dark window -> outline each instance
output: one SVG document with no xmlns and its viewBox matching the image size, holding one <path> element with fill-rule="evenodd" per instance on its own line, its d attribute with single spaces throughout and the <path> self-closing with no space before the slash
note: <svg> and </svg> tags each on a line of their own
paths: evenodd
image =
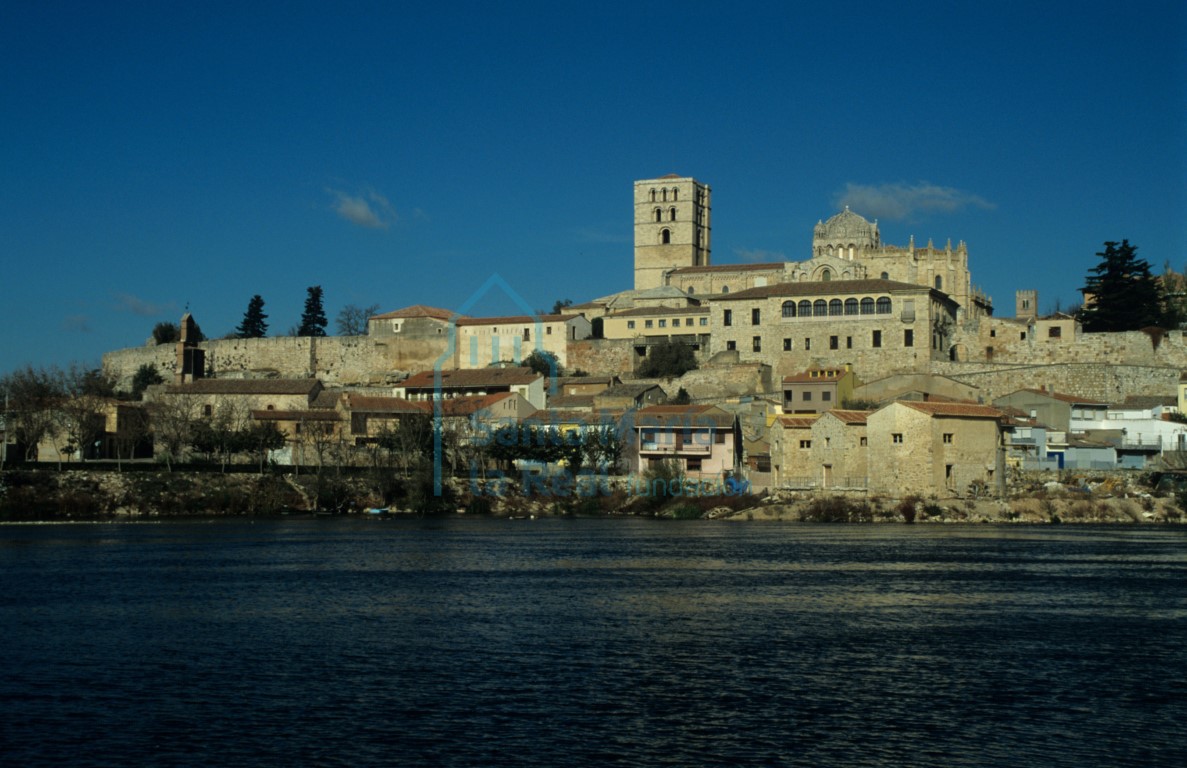
<svg viewBox="0 0 1187 768">
<path fill-rule="evenodd" d="M 658 208 L 654 208 L 654 217 L 656 222 L 662 222 L 662 211 Z"/>
<path fill-rule="evenodd" d="M 726 308 L 723 312 L 723 326 L 732 326 L 732 310 Z"/>
<path fill-rule="evenodd" d="M 835 350 L 839 349 L 839 337 L 834 335 L 829 337 L 829 347 L 831 350 Z"/>
<path fill-rule="evenodd" d="M 813 304 L 813 316 L 820 317 L 827 316 L 828 310 L 828 305 L 826 301 L 822 299 L 817 299 Z"/>
<path fill-rule="evenodd" d="M 844 315 L 859 315 L 859 304 L 857 299 L 853 298 L 848 298 L 844 304 Z"/>
<path fill-rule="evenodd" d="M 752 308 L 752 325 L 759 325 L 761 318 L 761 310 L 758 308 Z"/>
<path fill-rule="evenodd" d="M 733 339 L 726 342 L 726 350 L 736 350 L 736 343 Z"/>
<path fill-rule="evenodd" d="M 913 347 L 914 338 L 912 329 L 905 329 L 904 332 L 904 347 Z"/>
<path fill-rule="evenodd" d="M 892 433 L 892 442 L 896 444 L 902 444 L 904 441 L 902 433 Z"/>
<path fill-rule="evenodd" d="M 880 348 L 882 345 L 882 338 L 880 330 L 876 330 L 872 332 L 872 347 L 876 348 Z"/>
<path fill-rule="evenodd" d="M 792 351 L 792 340 L 789 338 L 783 338 L 783 351 Z"/>
<path fill-rule="evenodd" d="M 792 318 L 796 317 L 796 304 L 792 301 L 787 301 L 782 304 L 781 310 L 783 318 Z"/>
<path fill-rule="evenodd" d="M 752 345 L 753 351 L 757 352 L 761 352 L 761 336 L 754 336 L 752 339 Z"/>
<path fill-rule="evenodd" d="M 661 244 L 670 244 L 671 240 L 671 235 L 670 230 L 665 228 L 661 230 Z"/>
<path fill-rule="evenodd" d="M 1061 338 L 1061 327 L 1057 326 L 1053 326 L 1048 329 L 1048 334 L 1049 338 Z"/>
<path fill-rule="evenodd" d="M 936 276 L 935 278 L 934 285 L 935 289 L 942 290 L 942 276 Z"/>
<path fill-rule="evenodd" d="M 874 314 L 875 308 L 875 301 L 870 297 L 866 297 L 860 300 L 860 315 L 869 315 Z"/>
<path fill-rule="evenodd" d="M 804 350 L 806 351 L 810 351 L 811 349 L 811 342 L 810 338 L 805 338 L 804 341 Z"/>
<path fill-rule="evenodd" d="M 889 274 L 885 271 L 881 273 L 881 279 L 885 280 L 889 279 Z"/>
<path fill-rule="evenodd" d="M 841 316 L 843 313 L 843 302 L 839 299 L 834 299 L 829 302 L 829 316 Z"/>
<path fill-rule="evenodd" d="M 802 394 L 802 400 L 805 402 L 810 402 L 812 399 L 812 391 L 804 391 Z"/>
<path fill-rule="evenodd" d="M 853 340 L 851 336 L 847 336 L 846 339 L 846 348 L 848 349 L 852 349 L 853 347 Z"/>
<path fill-rule="evenodd" d="M 669 215 L 669 221 L 676 221 L 676 209 L 674 208 L 670 208 Z"/>
<path fill-rule="evenodd" d="M 827 269 L 824 269 L 821 276 L 822 281 L 831 281 L 832 277 L 831 271 Z"/>
<path fill-rule="evenodd" d="M 801 300 L 798 305 L 798 313 L 800 317 L 812 317 L 812 303 L 808 300 Z"/>
<path fill-rule="evenodd" d="M 827 402 L 831 401 L 831 391 L 823 391 L 821 394 L 821 400 Z"/>
<path fill-rule="evenodd" d="M 891 314 L 891 301 L 889 297 L 879 297 L 876 302 L 876 314 Z"/>
</svg>

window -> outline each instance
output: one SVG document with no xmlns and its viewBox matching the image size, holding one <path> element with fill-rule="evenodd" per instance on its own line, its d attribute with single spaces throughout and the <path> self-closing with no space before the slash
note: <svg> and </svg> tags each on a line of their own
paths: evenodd
<svg viewBox="0 0 1187 768">
<path fill-rule="evenodd" d="M 707 326 L 708 324 L 708 318 L 706 317 L 703 317 L 699 318 L 699 325 L 702 326 Z"/>
<path fill-rule="evenodd" d="M 996 330 L 994 329 L 990 331 L 990 337 L 992 338 L 996 337 Z"/>
<path fill-rule="evenodd" d="M 829 337 L 829 346 L 830 350 L 835 350 L 839 349 L 839 337 L 834 335 Z"/>
<path fill-rule="evenodd" d="M 724 294 L 729 294 L 730 290 L 728 285 L 723 285 L 722 287 L 722 291 L 720 291 Z"/>
<path fill-rule="evenodd" d="M 783 351 L 792 351 L 792 340 L 789 338 L 783 338 Z"/>
<path fill-rule="evenodd" d="M 859 315 L 859 304 L 857 299 L 853 298 L 850 298 L 844 301 L 844 314 L 848 316 L 851 315 Z"/>
<path fill-rule="evenodd" d="M 892 443 L 897 444 L 901 444 L 904 442 L 902 433 L 892 433 Z"/>
<path fill-rule="evenodd" d="M 689 471 L 700 472 L 702 468 L 702 458 L 688 458 L 686 461 L 686 469 Z"/>
<path fill-rule="evenodd" d="M 645 320 L 645 328 L 652 328 L 653 326 L 653 320 L 647 319 L 649 320 Z"/>
<path fill-rule="evenodd" d="M 792 318 L 796 317 L 796 304 L 792 301 L 786 301 L 782 303 L 781 312 L 783 318 Z"/>
<path fill-rule="evenodd" d="M 848 349 L 852 349 L 853 347 L 853 339 L 851 336 L 847 336 L 846 339 L 846 348 Z"/>
<path fill-rule="evenodd" d="M 723 312 L 723 326 L 732 326 L 732 310 L 726 308 Z"/>
<path fill-rule="evenodd" d="M 803 347 L 805 351 L 811 351 L 811 342 L 810 338 L 805 338 Z"/>
<path fill-rule="evenodd" d="M 859 438 L 859 445 L 862 447 L 866 447 L 868 443 L 867 442 L 867 436 L 863 436 Z"/>
<path fill-rule="evenodd" d="M 656 200 L 656 191 L 654 188 L 650 190 L 650 198 L 651 202 L 655 202 Z"/>
<path fill-rule="evenodd" d="M 671 244 L 671 233 L 669 229 L 665 228 L 662 229 L 660 234 L 661 244 Z"/>
<path fill-rule="evenodd" d="M 690 286 L 687 288 L 687 292 L 690 296 L 695 294 L 695 286 Z"/>
<path fill-rule="evenodd" d="M 752 314 L 751 319 L 752 325 L 759 325 L 761 321 L 761 310 L 758 308 L 752 308 Z"/>
<path fill-rule="evenodd" d="M 530 329 L 524 328 L 522 332 L 522 337 L 524 341 L 530 341 Z"/>
<path fill-rule="evenodd" d="M 843 313 L 843 302 L 839 299 L 834 299 L 829 302 L 828 308 L 829 306 L 828 312 L 829 316 L 841 316 Z"/>
<path fill-rule="evenodd" d="M 832 274 L 830 270 L 824 269 L 821 275 L 821 280 L 826 282 L 832 280 Z"/>
<path fill-rule="evenodd" d="M 669 209 L 669 221 L 676 221 L 676 210 L 674 207 Z"/>
<path fill-rule="evenodd" d="M 1026 339 L 1026 332 L 1020 332 L 1020 340 L 1025 341 Z"/>
<path fill-rule="evenodd" d="M 831 391 L 823 391 L 821 394 L 821 400 L 825 402 L 831 402 Z"/>
<path fill-rule="evenodd" d="M 1053 326 L 1048 329 L 1048 334 L 1049 338 L 1061 338 L 1061 333 L 1062 329 L 1058 326 Z"/>
<path fill-rule="evenodd" d="M 880 277 L 884 280 L 888 280 L 889 276 L 888 272 L 883 271 L 885 272 L 882 272 Z"/>
<path fill-rule="evenodd" d="M 752 345 L 753 351 L 757 352 L 761 352 L 761 336 L 754 336 L 752 339 Z"/>
<path fill-rule="evenodd" d="M 207 417 L 212 416 L 212 405 L 207 404 L 203 406 L 203 415 Z"/>
<path fill-rule="evenodd" d="M 812 401 L 812 391 L 804 391 L 802 394 L 802 401 L 808 402 Z"/>
<path fill-rule="evenodd" d="M 822 299 L 819 299 L 813 302 L 813 316 L 818 317 L 827 316 L 828 310 L 828 306 L 826 301 Z"/>
<path fill-rule="evenodd" d="M 913 341 L 914 341 L 912 329 L 905 329 L 904 332 L 904 347 L 913 347 Z"/>
<path fill-rule="evenodd" d="M 882 344 L 881 332 L 880 330 L 876 330 L 872 332 L 872 348 L 881 348 Z"/>
<path fill-rule="evenodd" d="M 799 440 L 799 447 L 806 450 L 811 448 L 811 442 L 810 438 L 805 440 Z"/>
<path fill-rule="evenodd" d="M 662 222 L 662 211 L 658 208 L 654 208 L 654 218 L 656 222 Z"/>
<path fill-rule="evenodd" d="M 661 329 L 662 328 L 666 327 L 667 323 L 666 319 L 659 319 L 658 321 L 658 325 Z"/>
<path fill-rule="evenodd" d="M 938 290 L 942 290 L 942 276 L 936 276 L 934 282 L 934 287 Z"/>
<path fill-rule="evenodd" d="M 875 311 L 875 301 L 870 297 L 861 298 L 860 305 L 860 315 L 872 315 Z"/>
<path fill-rule="evenodd" d="M 801 317 L 812 317 L 812 303 L 807 300 L 801 300 L 798 305 L 798 315 Z"/>
<path fill-rule="evenodd" d="M 944 444 L 953 444 L 953 433 L 943 433 L 942 440 Z"/>
<path fill-rule="evenodd" d="M 627 320 L 627 328 L 630 329 L 634 329 L 635 327 L 635 321 L 631 320 Z"/>
<path fill-rule="evenodd" d="M 551 335 L 552 333 L 552 327 L 550 326 L 546 326 L 546 335 Z"/>
<path fill-rule="evenodd" d="M 879 297 L 876 302 L 876 314 L 891 314 L 891 301 L 889 297 Z"/>
<path fill-rule="evenodd" d="M 673 202 L 678 200 L 678 189 L 673 187 L 672 192 L 672 198 Z"/>
<path fill-rule="evenodd" d="M 685 324 L 688 327 L 693 327 L 694 325 L 694 319 L 690 317 L 686 319 Z"/>
<path fill-rule="evenodd" d="M 679 318 L 674 318 L 672 321 L 672 326 L 674 327 L 678 327 L 682 324 Z"/>
<path fill-rule="evenodd" d="M 736 349 L 736 342 L 733 340 L 728 340 L 726 343 L 726 349 L 731 351 Z"/>
</svg>

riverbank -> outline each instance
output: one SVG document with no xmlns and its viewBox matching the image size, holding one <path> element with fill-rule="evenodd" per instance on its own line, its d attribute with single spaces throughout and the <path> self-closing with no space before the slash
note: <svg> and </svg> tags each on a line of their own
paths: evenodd
<svg viewBox="0 0 1187 768">
<path fill-rule="evenodd" d="M 209 472 L 119 472 L 100 470 L 37 470 L 0 471 L 0 522 L 92 520 L 124 520 L 208 516 L 273 516 L 291 514 L 364 514 L 377 507 L 391 514 L 473 514 L 503 517 L 590 516 L 634 516 L 731 521 L 780 521 L 842 523 L 1113 523 L 1130 524 L 1187 522 L 1176 496 L 1154 494 L 1133 481 L 1100 483 L 1093 487 L 1079 479 L 1066 485 L 1052 481 L 1019 483 L 1019 493 L 1008 499 L 867 498 L 857 495 L 798 492 L 656 498 L 634 494 L 628 478 L 612 478 L 593 493 L 572 492 L 563 496 L 501 490 L 492 484 L 460 479 L 447 480 L 443 497 L 432 495 L 431 478 L 390 479 L 380 484 L 371 476 L 248 474 Z"/>
</svg>

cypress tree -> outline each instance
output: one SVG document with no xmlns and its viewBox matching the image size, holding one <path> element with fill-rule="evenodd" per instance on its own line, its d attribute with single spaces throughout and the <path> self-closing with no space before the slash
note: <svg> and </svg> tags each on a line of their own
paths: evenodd
<svg viewBox="0 0 1187 768">
<path fill-rule="evenodd" d="M 308 337 L 323 337 L 327 335 L 325 329 L 328 323 L 323 307 L 322 296 L 323 292 L 321 286 L 312 286 L 307 289 L 307 297 L 305 303 L 300 325 L 297 331 L 297 336 Z"/>
<path fill-rule="evenodd" d="M 261 338 L 266 336 L 268 326 L 266 322 L 267 315 L 263 313 L 264 301 L 261 296 L 257 294 L 252 297 L 245 312 L 243 320 L 237 329 L 237 335 L 241 338 Z"/>
</svg>

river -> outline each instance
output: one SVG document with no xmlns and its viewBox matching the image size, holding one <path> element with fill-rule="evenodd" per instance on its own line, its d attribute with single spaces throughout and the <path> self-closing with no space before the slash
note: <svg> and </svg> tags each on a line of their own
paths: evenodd
<svg viewBox="0 0 1187 768">
<path fill-rule="evenodd" d="M 7 765 L 72 765 L 725 766 L 1180 766 L 1187 763 L 1187 528 L 1150 526 L 845 526 L 624 519 L 459 519 L 223 519 L 143 524 L 0 525 L 0 761 Z"/>
</svg>

